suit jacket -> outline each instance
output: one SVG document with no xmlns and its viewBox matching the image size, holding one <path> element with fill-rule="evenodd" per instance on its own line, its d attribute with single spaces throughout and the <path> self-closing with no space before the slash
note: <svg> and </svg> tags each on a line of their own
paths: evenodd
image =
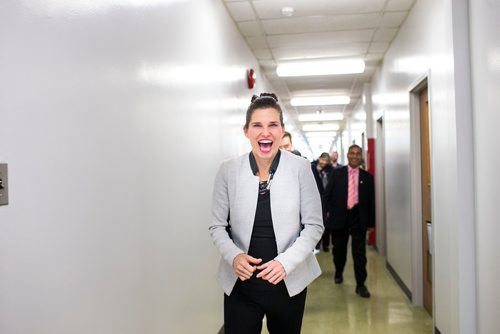
<svg viewBox="0 0 500 334">
<path fill-rule="evenodd" d="M 320 194 L 322 205 L 323 214 L 323 218 L 326 219 L 326 215 L 328 208 L 327 203 L 324 196 L 325 194 L 326 187 L 323 186 L 323 183 L 321 178 L 320 173 L 317 168 L 318 162 L 319 161 L 315 161 L 311 163 L 311 167 L 318 189 Z M 324 169 L 324 170 L 327 174 L 328 179 L 330 178 L 330 174 L 332 173 L 334 169 L 332 165 L 327 165 Z"/>
<path fill-rule="evenodd" d="M 328 209 L 330 213 L 329 224 L 333 229 L 339 229 L 344 227 L 347 222 L 347 209 L 348 187 L 348 166 L 344 166 L 335 170 L 331 173 L 327 188 L 325 192 L 325 197 L 328 204 Z M 375 224 L 375 206 L 374 179 L 372 175 L 363 169 L 359 169 L 359 176 L 358 191 L 359 203 L 358 201 L 360 222 L 363 228 L 373 227 Z"/>
<path fill-rule="evenodd" d="M 273 178 L 270 190 L 272 220 L 276 239 L 278 254 L 275 259 L 282 264 L 286 272 L 285 283 L 290 296 L 296 295 L 321 274 L 319 265 L 312 251 L 322 236 L 323 226 L 320 196 L 308 160 L 282 150 L 279 164 Z M 259 177 L 252 174 L 248 153 L 235 159 L 223 162 L 216 176 L 213 195 L 212 220 L 209 229 L 212 238 L 222 257 L 219 265 L 218 280 L 226 295 L 230 294 L 237 280 L 231 264 L 238 254 L 248 252 L 254 221 L 258 196 Z M 231 228 L 231 234 L 227 232 L 228 223 Z"/>
<path fill-rule="evenodd" d="M 334 169 L 338 169 L 343 167 L 345 166 L 339 163 L 337 163 L 337 164 L 334 168 L 332 164 L 332 167 Z"/>
<path fill-rule="evenodd" d="M 325 190 L 326 190 L 324 186 L 323 188 L 323 183 L 319 172 L 317 168 L 318 162 L 314 160 L 311 164 L 311 168 L 319 191 L 320 195 L 324 195 Z M 324 170 L 327 174 L 329 178 L 331 173 L 334 169 L 332 165 L 327 165 L 324 169 Z"/>
</svg>

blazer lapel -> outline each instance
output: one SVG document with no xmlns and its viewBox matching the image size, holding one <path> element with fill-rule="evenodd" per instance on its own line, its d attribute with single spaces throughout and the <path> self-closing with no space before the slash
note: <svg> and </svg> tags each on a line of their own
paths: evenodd
<svg viewBox="0 0 500 334">
<path fill-rule="evenodd" d="M 235 205 L 242 204 L 235 208 L 238 213 L 238 219 L 241 223 L 240 228 L 245 231 L 241 234 L 246 236 L 246 240 L 244 240 L 245 252 L 248 250 L 251 237 L 257 204 L 258 196 L 259 179 L 258 176 L 253 175 L 248 157 L 247 155 L 245 160 L 243 159 L 237 183 L 238 184 Z"/>
</svg>

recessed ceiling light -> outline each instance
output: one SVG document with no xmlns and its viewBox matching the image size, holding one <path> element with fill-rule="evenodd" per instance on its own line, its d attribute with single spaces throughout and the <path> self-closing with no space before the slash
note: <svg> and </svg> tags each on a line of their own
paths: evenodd
<svg viewBox="0 0 500 334">
<path fill-rule="evenodd" d="M 322 112 L 324 113 L 315 113 L 301 114 L 298 116 L 298 120 L 302 122 L 313 121 L 338 121 L 343 120 L 344 116 L 341 112 L 334 112 L 326 113 Z"/>
<path fill-rule="evenodd" d="M 334 75 L 335 74 L 344 74 L 363 73 L 365 68 L 365 62 L 361 59 L 347 59 L 328 60 L 317 60 L 283 63 L 278 65 L 276 71 L 277 75 L 281 77 L 298 76 Z"/>
<path fill-rule="evenodd" d="M 283 7 L 281 11 L 283 16 L 288 17 L 290 17 L 294 15 L 294 8 L 292 7 Z"/>
<path fill-rule="evenodd" d="M 339 125 L 335 123 L 327 123 L 325 124 L 307 124 L 302 126 L 302 130 L 305 131 L 335 131 L 339 130 Z"/>
<path fill-rule="evenodd" d="M 336 105 L 345 105 L 350 103 L 350 96 L 319 96 L 317 97 L 298 97 L 292 98 L 290 102 L 292 106 L 315 106 Z"/>
</svg>

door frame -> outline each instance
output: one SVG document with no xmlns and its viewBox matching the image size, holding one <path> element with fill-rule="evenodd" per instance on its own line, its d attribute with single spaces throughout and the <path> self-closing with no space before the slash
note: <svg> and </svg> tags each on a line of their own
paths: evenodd
<svg viewBox="0 0 500 334">
<path fill-rule="evenodd" d="M 387 257 L 387 244 L 386 221 L 386 212 L 385 189 L 385 127 L 384 122 L 385 110 L 383 115 L 375 121 L 376 128 L 375 159 L 375 179 L 376 185 L 375 189 L 376 193 L 376 250 L 383 256 Z"/>
<path fill-rule="evenodd" d="M 421 157 L 420 148 L 420 94 L 423 89 L 427 89 L 428 93 L 428 100 L 431 101 L 430 72 L 427 72 L 416 80 L 409 88 L 410 102 L 410 185 L 411 211 L 410 215 L 411 219 L 411 234 L 412 284 L 412 303 L 419 306 L 423 306 L 423 270 L 422 247 L 422 222 L 421 175 L 421 166 L 420 161 Z M 431 103 L 429 103 L 429 128 L 430 156 L 432 160 L 432 116 Z M 431 265 L 433 276 L 435 272 L 434 265 L 434 257 L 433 256 Z M 430 248 L 433 249 L 433 243 L 434 235 L 431 235 Z M 431 198 L 433 198 L 433 189 L 431 186 Z M 434 303 L 434 290 L 433 292 L 433 305 Z"/>
</svg>

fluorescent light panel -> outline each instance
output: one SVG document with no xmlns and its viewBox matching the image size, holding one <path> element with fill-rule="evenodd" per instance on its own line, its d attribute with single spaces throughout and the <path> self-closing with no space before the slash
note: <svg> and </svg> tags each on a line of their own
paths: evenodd
<svg viewBox="0 0 500 334">
<path fill-rule="evenodd" d="M 302 122 L 313 121 L 338 121 L 343 120 L 344 116 L 341 112 L 333 112 L 331 113 L 315 113 L 301 114 L 298 116 L 298 120 Z"/>
<path fill-rule="evenodd" d="M 306 124 L 302 126 L 302 130 L 305 131 L 335 131 L 339 130 L 339 125 L 335 123 L 327 123 L 325 124 Z"/>
<path fill-rule="evenodd" d="M 364 73 L 365 63 L 362 59 L 338 59 L 336 60 L 315 60 L 298 62 L 282 63 L 277 66 L 276 72 L 279 77 L 302 76 L 332 75 L 343 74 Z"/>
<path fill-rule="evenodd" d="M 366 113 L 363 111 L 359 111 L 361 112 L 358 112 L 354 114 L 354 118 L 357 120 L 364 121 L 366 120 Z"/>
<path fill-rule="evenodd" d="M 350 128 L 351 131 L 361 131 L 366 129 L 366 124 L 361 122 L 357 122 L 355 123 L 351 123 Z M 348 128 L 349 130 L 349 127 Z"/>
<path fill-rule="evenodd" d="M 295 97 L 290 100 L 291 106 L 316 106 L 337 105 L 345 105 L 350 103 L 350 96 L 317 96 L 315 97 Z"/>
<path fill-rule="evenodd" d="M 337 133 L 336 131 L 310 131 L 308 132 L 304 132 L 306 137 L 311 138 L 317 138 L 334 137 L 338 134 Z"/>
</svg>

